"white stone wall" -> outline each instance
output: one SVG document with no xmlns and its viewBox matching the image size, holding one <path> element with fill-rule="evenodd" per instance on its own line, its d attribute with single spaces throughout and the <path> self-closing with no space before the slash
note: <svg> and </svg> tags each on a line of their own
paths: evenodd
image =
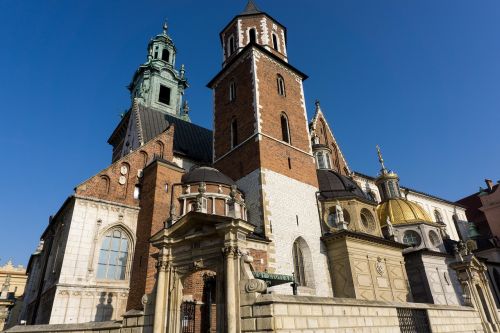
<svg viewBox="0 0 500 333">
<path fill-rule="evenodd" d="M 102 201 L 76 197 L 73 214 L 69 218 L 69 229 L 66 246 L 50 320 L 50 324 L 77 323 L 104 320 L 118 319 L 124 313 L 126 300 L 128 296 L 130 270 L 135 244 L 135 236 L 138 213 L 138 208 L 124 206 Z M 103 281 L 96 279 L 97 264 L 102 238 L 110 228 L 119 227 L 127 233 L 130 238 L 127 272 L 125 280 L 115 281 Z"/>
<path fill-rule="evenodd" d="M 245 202 L 247 210 L 247 217 L 249 222 L 257 226 L 256 231 L 257 232 L 262 234 L 263 228 L 262 205 L 262 201 L 260 183 L 260 176 L 261 170 L 257 169 L 251 173 L 237 181 L 237 188 L 243 190 L 245 194 Z"/>
<path fill-rule="evenodd" d="M 447 231 L 451 239 L 456 240 L 460 240 L 453 219 L 453 215 L 456 214 L 461 221 L 466 221 L 465 209 L 457 205 L 436 199 L 432 197 L 417 193 L 410 190 L 408 194 L 407 199 L 413 202 L 420 204 L 434 221 L 434 212 L 435 210 L 439 211 L 447 228 Z M 372 190 L 379 202 L 381 197 L 377 187 L 372 179 L 365 178 L 359 175 L 355 175 L 354 178 L 363 190 L 367 193 Z M 401 187 L 402 194 L 404 195 L 405 188 Z"/>
<path fill-rule="evenodd" d="M 397 308 L 418 309 L 427 313 L 432 332 L 476 333 L 484 332 L 478 312 L 474 308 L 454 306 L 441 306 L 421 304 L 371 301 L 366 301 L 312 297 L 297 297 L 270 295 L 262 295 L 253 306 L 246 305 L 241 307 L 242 327 L 242 332 L 287 332 L 302 333 L 319 332 L 326 333 L 341 332 L 364 333 L 397 333 L 401 332 Z"/>
<path fill-rule="evenodd" d="M 321 232 L 317 203 L 315 197 L 318 188 L 300 182 L 269 170 L 263 170 L 263 181 L 262 188 L 267 214 L 266 218 L 272 226 L 272 237 L 274 241 L 275 253 L 275 273 L 290 275 L 294 272 L 292 253 L 292 247 L 295 240 L 301 236 L 309 247 L 310 259 L 306 250 L 304 256 L 307 284 L 313 289 L 305 288 L 299 288 L 299 293 L 308 293 L 320 296 L 332 296 L 331 284 L 328 272 L 326 250 L 320 240 Z M 274 292 L 291 294 L 292 290 L 288 284 L 271 288 Z"/>
</svg>

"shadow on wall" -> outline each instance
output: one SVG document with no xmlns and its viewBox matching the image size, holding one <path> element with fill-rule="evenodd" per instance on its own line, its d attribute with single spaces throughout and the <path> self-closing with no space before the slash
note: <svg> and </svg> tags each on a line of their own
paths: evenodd
<svg viewBox="0 0 500 333">
<path fill-rule="evenodd" d="M 112 304 L 113 300 L 113 293 L 110 293 L 102 292 L 99 299 L 99 303 L 97 306 L 95 318 L 94 322 L 98 322 L 109 321 L 112 319 L 113 313 L 113 308 Z"/>
</svg>

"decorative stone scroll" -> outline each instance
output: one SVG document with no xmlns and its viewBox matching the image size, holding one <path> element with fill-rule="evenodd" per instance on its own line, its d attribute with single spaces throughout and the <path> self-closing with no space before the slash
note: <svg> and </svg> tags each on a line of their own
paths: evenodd
<svg viewBox="0 0 500 333">
<path fill-rule="evenodd" d="M 267 290 L 267 284 L 265 281 L 257 279 L 251 279 L 250 281 L 249 279 L 245 285 L 245 291 L 248 293 L 265 293 Z"/>
</svg>

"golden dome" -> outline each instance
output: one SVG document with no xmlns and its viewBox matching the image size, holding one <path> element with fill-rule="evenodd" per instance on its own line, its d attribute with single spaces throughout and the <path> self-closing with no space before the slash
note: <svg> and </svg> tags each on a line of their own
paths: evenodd
<svg viewBox="0 0 500 333">
<path fill-rule="evenodd" d="M 419 204 L 400 198 L 392 198 L 380 204 L 377 208 L 377 213 L 381 226 L 386 226 L 387 217 L 390 217 L 391 224 L 396 225 L 423 222 L 427 222 L 434 223 L 429 216 Z"/>
</svg>

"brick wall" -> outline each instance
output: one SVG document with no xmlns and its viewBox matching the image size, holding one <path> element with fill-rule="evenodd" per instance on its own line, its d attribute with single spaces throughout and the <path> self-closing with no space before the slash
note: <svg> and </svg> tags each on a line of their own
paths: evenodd
<svg viewBox="0 0 500 333">
<path fill-rule="evenodd" d="M 131 278 L 130 285 L 129 299 L 127 305 L 127 309 L 142 309 L 141 299 L 144 294 L 148 294 L 153 291 L 156 281 L 156 261 L 155 256 L 157 249 L 152 246 L 149 241 L 150 237 L 162 229 L 167 219 L 170 215 L 170 208 L 171 196 L 180 191 L 180 186 L 173 186 L 180 182 L 183 173 L 182 170 L 162 161 L 156 161 L 145 168 L 142 181 L 140 205 L 141 209 L 139 213 L 137 225 L 137 239 Z M 173 200 L 177 212 L 181 212 L 177 201 Z"/>
<path fill-rule="evenodd" d="M 170 128 L 153 139 L 137 150 L 116 161 L 108 167 L 79 185 L 75 189 L 75 194 L 77 195 L 95 198 L 133 206 L 139 206 L 139 200 L 134 198 L 134 190 L 136 185 L 140 184 L 140 179 L 138 172 L 144 168 L 147 163 L 154 159 L 155 156 L 162 155 L 165 160 L 172 160 L 173 156 L 173 140 L 174 128 L 172 125 Z"/>
</svg>

